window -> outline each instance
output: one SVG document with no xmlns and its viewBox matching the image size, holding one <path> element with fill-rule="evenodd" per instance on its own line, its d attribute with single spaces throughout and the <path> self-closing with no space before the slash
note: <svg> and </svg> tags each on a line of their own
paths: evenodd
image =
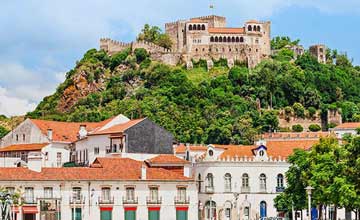
<svg viewBox="0 0 360 220">
<path fill-rule="evenodd" d="M 94 155 L 98 155 L 99 153 L 99 147 L 95 147 L 94 150 Z"/>
<path fill-rule="evenodd" d="M 25 141 L 25 137 L 26 137 L 24 133 L 23 135 L 23 141 Z"/>
<path fill-rule="evenodd" d="M 62 165 L 62 153 L 61 152 L 57 152 L 57 167 L 61 167 Z"/>
<path fill-rule="evenodd" d="M 215 38 L 215 42 L 218 42 L 219 40 L 217 36 Z"/>
<path fill-rule="evenodd" d="M 180 201 L 186 201 L 186 187 L 178 187 L 177 192 L 177 200 Z"/>
<path fill-rule="evenodd" d="M 16 141 L 20 140 L 19 139 L 18 134 L 16 134 Z"/>
<path fill-rule="evenodd" d="M 225 192 L 231 192 L 231 175 L 232 174 L 226 173 L 224 177 L 225 181 Z"/>
<path fill-rule="evenodd" d="M 102 201 L 109 201 L 111 200 L 111 196 L 110 189 L 109 187 L 106 187 L 102 188 Z"/>
<path fill-rule="evenodd" d="M 247 188 L 249 187 L 249 175 L 246 173 L 245 172 L 242 176 L 242 187 Z"/>
<path fill-rule="evenodd" d="M 156 187 L 150 187 L 150 201 L 158 201 L 158 188 Z"/>
<path fill-rule="evenodd" d="M 213 156 L 213 150 L 209 150 L 209 152 L 208 150 L 209 156 Z"/>
<path fill-rule="evenodd" d="M 201 178 L 201 174 L 199 172 L 198 177 L 198 191 L 200 194 L 201 190 L 201 182 L 202 182 Z"/>
<path fill-rule="evenodd" d="M 15 190 L 15 188 L 13 187 L 6 187 L 6 191 L 10 194 L 14 194 Z"/>
<path fill-rule="evenodd" d="M 197 30 L 201 30 L 201 25 L 199 23 L 197 26 Z"/>
<path fill-rule="evenodd" d="M 206 220 L 211 220 L 216 219 L 216 203 L 213 201 L 207 201 L 205 204 L 205 216 Z"/>
<path fill-rule="evenodd" d="M 25 199 L 24 197 L 25 203 L 35 203 L 34 196 L 34 188 L 30 187 L 26 187 L 25 190 Z"/>
<path fill-rule="evenodd" d="M 192 25 L 189 25 L 189 31 L 192 31 L 193 30 Z"/>
<path fill-rule="evenodd" d="M 225 37 L 223 37 L 223 42 L 227 42 L 227 38 Z"/>
<path fill-rule="evenodd" d="M 44 187 L 44 198 L 53 198 L 53 188 L 51 187 Z"/>
<path fill-rule="evenodd" d="M 197 30 L 195 23 L 193 26 L 193 30 Z"/>
<path fill-rule="evenodd" d="M 240 42 L 244 42 L 244 38 L 242 37 L 240 37 Z"/>
<path fill-rule="evenodd" d="M 226 208 L 225 211 L 225 215 L 226 219 L 230 219 L 231 215 L 231 209 L 230 208 Z"/>
<path fill-rule="evenodd" d="M 257 26 L 257 31 L 260 32 L 261 30 L 260 26 Z"/>
<path fill-rule="evenodd" d="M 206 29 L 204 23 L 202 26 L 202 30 L 205 30 Z"/>
<path fill-rule="evenodd" d="M 262 149 L 259 153 L 260 156 L 264 156 L 264 151 Z"/>
<path fill-rule="evenodd" d="M 212 173 L 208 173 L 206 179 L 206 191 L 208 192 L 212 192 L 214 187 L 213 179 L 213 175 Z"/>
<path fill-rule="evenodd" d="M 248 27 L 248 31 L 252 31 L 252 26 L 249 25 Z"/>
<path fill-rule="evenodd" d="M 264 191 L 265 189 L 266 191 L 266 175 L 264 174 L 260 174 L 260 190 Z"/>
<path fill-rule="evenodd" d="M 210 42 L 214 42 L 214 37 L 212 35 L 210 38 Z"/>
<path fill-rule="evenodd" d="M 261 201 L 263 202 L 260 202 L 260 218 L 265 218 L 267 215 L 267 205 L 265 201 Z"/>
<path fill-rule="evenodd" d="M 79 187 L 74 187 L 73 190 L 73 200 L 80 201 L 82 196 L 81 195 L 81 188 Z"/>
<path fill-rule="evenodd" d="M 277 187 L 279 188 L 283 188 L 284 186 L 284 179 L 282 174 L 278 174 L 277 177 Z"/>
<path fill-rule="evenodd" d="M 134 201 L 135 199 L 135 188 L 133 187 L 127 187 L 126 190 L 126 200 L 129 201 Z"/>
</svg>

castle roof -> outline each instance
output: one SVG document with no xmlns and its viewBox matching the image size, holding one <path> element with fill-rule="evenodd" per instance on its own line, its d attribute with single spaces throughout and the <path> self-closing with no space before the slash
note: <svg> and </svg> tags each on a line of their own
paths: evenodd
<svg viewBox="0 0 360 220">
<path fill-rule="evenodd" d="M 245 29 L 243 28 L 221 28 L 215 27 L 217 28 L 209 28 L 209 33 L 226 34 L 241 34 L 245 33 Z"/>
</svg>

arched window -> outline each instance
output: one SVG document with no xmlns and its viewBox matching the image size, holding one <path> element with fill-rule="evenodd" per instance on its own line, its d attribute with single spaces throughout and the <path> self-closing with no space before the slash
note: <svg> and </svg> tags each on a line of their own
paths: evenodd
<svg viewBox="0 0 360 220">
<path fill-rule="evenodd" d="M 19 137 L 17 133 L 16 135 L 16 141 L 20 140 L 19 139 Z"/>
<path fill-rule="evenodd" d="M 198 177 L 198 191 L 200 194 L 201 190 L 201 182 L 202 182 L 201 178 L 201 174 L 199 172 Z"/>
<path fill-rule="evenodd" d="M 189 31 L 192 31 L 193 29 L 192 25 L 189 25 L 188 29 L 189 27 Z"/>
<path fill-rule="evenodd" d="M 226 38 L 227 39 L 228 38 L 224 37 L 223 38 L 223 42 L 227 42 Z"/>
<path fill-rule="evenodd" d="M 219 42 L 223 42 L 223 38 L 221 37 L 219 37 Z"/>
<path fill-rule="evenodd" d="M 247 188 L 249 187 L 249 175 L 246 173 L 245 172 L 242 176 L 242 187 Z"/>
<path fill-rule="evenodd" d="M 252 31 L 252 26 L 250 24 L 248 27 L 248 31 Z"/>
<path fill-rule="evenodd" d="M 242 37 L 240 37 L 240 42 L 244 42 L 244 38 Z"/>
<path fill-rule="evenodd" d="M 189 161 L 190 159 L 190 152 L 188 151 L 186 151 L 186 160 Z"/>
<path fill-rule="evenodd" d="M 195 23 L 193 26 L 193 30 L 197 30 Z"/>
<path fill-rule="evenodd" d="M 279 188 L 283 188 L 284 186 L 284 178 L 282 174 L 278 174 L 277 177 L 277 187 Z"/>
<path fill-rule="evenodd" d="M 231 37 L 228 37 L 227 40 L 227 42 L 231 42 Z"/>
<path fill-rule="evenodd" d="M 261 30 L 260 26 L 257 26 L 257 31 L 260 32 Z"/>
<path fill-rule="evenodd" d="M 264 218 L 267 217 L 267 205 L 265 201 L 261 201 L 260 204 L 260 218 Z"/>
<path fill-rule="evenodd" d="M 206 29 L 204 23 L 202 26 L 202 30 L 205 30 Z"/>
<path fill-rule="evenodd" d="M 197 26 L 197 30 L 201 30 L 201 25 L 199 23 Z"/>
<path fill-rule="evenodd" d="M 261 191 L 265 191 L 266 189 L 266 175 L 262 173 L 261 175 L 260 173 L 260 189 Z"/>
<path fill-rule="evenodd" d="M 205 219 L 208 220 L 212 220 L 216 219 L 216 202 L 214 201 L 207 201 L 205 204 Z"/>
<path fill-rule="evenodd" d="M 198 48 L 196 48 L 195 51 L 198 52 Z"/>
<path fill-rule="evenodd" d="M 214 37 L 212 35 L 210 38 L 210 42 L 214 42 Z"/>
<path fill-rule="evenodd" d="M 238 36 L 237 38 L 236 36 L 236 42 L 239 42 L 240 41 Z"/>
<path fill-rule="evenodd" d="M 218 42 L 219 40 L 217 36 L 215 38 L 215 42 Z"/>
<path fill-rule="evenodd" d="M 231 192 L 231 184 L 232 186 L 231 181 L 231 175 L 230 173 L 226 173 L 224 177 L 225 183 L 225 192 Z"/>
<path fill-rule="evenodd" d="M 253 31 L 256 31 L 257 29 L 255 24 L 253 27 Z"/>
<path fill-rule="evenodd" d="M 232 37 L 232 40 L 231 40 L 233 44 L 235 41 L 235 37 Z"/>
<path fill-rule="evenodd" d="M 206 179 L 206 191 L 208 192 L 212 192 L 214 187 L 213 175 L 212 173 L 208 173 Z"/>
<path fill-rule="evenodd" d="M 23 141 L 25 141 L 25 134 L 23 134 Z"/>
</svg>

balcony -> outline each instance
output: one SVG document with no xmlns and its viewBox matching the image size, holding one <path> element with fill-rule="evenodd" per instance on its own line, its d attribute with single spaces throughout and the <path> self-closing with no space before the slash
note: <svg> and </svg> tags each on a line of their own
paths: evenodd
<svg viewBox="0 0 360 220">
<path fill-rule="evenodd" d="M 138 197 L 134 198 L 136 197 L 132 198 L 128 198 L 122 197 L 123 204 L 131 204 L 129 205 L 134 204 L 138 204 Z"/>
<path fill-rule="evenodd" d="M 79 204 L 85 204 L 85 198 L 83 197 L 79 198 L 75 198 L 71 197 L 69 200 L 69 204 L 74 204 L 72 205 Z"/>
<path fill-rule="evenodd" d="M 98 200 L 98 204 L 101 205 L 105 205 L 114 204 L 114 197 L 107 198 L 101 197 L 99 197 Z"/>
<path fill-rule="evenodd" d="M 31 197 L 23 197 L 22 202 L 23 200 L 24 204 L 28 205 L 32 205 L 37 204 L 37 200 L 35 198 Z"/>
<path fill-rule="evenodd" d="M 175 197 L 174 200 L 175 205 L 185 205 L 190 204 L 190 197 Z"/>
<path fill-rule="evenodd" d="M 276 186 L 276 192 L 279 193 L 283 192 L 285 189 L 286 188 L 282 186 L 278 186 L 277 188 Z"/>
<path fill-rule="evenodd" d="M 205 193 L 214 193 L 214 187 L 212 186 L 205 186 Z"/>
<path fill-rule="evenodd" d="M 148 205 L 157 205 L 162 203 L 162 197 L 153 198 L 147 197 L 147 198 L 146 200 Z"/>
<path fill-rule="evenodd" d="M 241 187 L 241 193 L 250 193 L 250 187 Z"/>
</svg>

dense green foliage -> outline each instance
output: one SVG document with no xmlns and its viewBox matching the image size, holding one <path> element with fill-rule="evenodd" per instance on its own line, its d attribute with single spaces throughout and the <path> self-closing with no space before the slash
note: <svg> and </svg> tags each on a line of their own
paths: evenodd
<svg viewBox="0 0 360 220">
<path fill-rule="evenodd" d="M 321 130 L 321 126 L 317 124 L 312 124 L 309 126 L 309 130 L 313 132 L 316 132 Z"/>
<path fill-rule="evenodd" d="M 2 126 L 0 126 L 0 138 L 4 137 L 8 132 L 9 134 L 9 130 Z"/>
<path fill-rule="evenodd" d="M 144 27 L 141 32 L 138 36 L 137 38 L 138 40 L 151 42 L 158 45 L 168 49 L 170 49 L 172 45 L 172 42 L 170 38 L 167 34 L 163 33 L 162 32 L 160 28 L 156 26 L 150 26 L 149 24 L 145 24 Z"/>
<path fill-rule="evenodd" d="M 177 139 L 182 142 L 203 143 L 223 143 L 248 144 L 252 142 L 256 134 L 270 130 L 279 129 L 278 110 L 285 109 L 289 114 L 298 117 L 313 117 L 320 108 L 323 117 L 327 109 L 341 108 L 344 121 L 355 121 L 360 120 L 360 85 L 360 72 L 359 67 L 353 67 L 344 61 L 339 64 L 320 64 L 310 55 L 306 54 L 291 62 L 276 58 L 263 61 L 255 68 L 250 70 L 240 64 L 228 70 L 226 59 L 214 62 L 214 68 L 208 72 L 202 61 L 194 63 L 194 69 L 186 70 L 184 66 L 171 67 L 151 60 L 145 50 L 137 49 L 132 54 L 129 49 L 109 57 L 105 52 L 92 49 L 85 54 L 83 59 L 79 61 L 74 69 L 68 72 L 65 82 L 59 86 L 55 94 L 45 98 L 38 106 L 35 111 L 27 115 L 31 117 L 68 121 L 99 121 L 120 113 L 132 118 L 147 117 L 174 133 Z M 81 71 L 88 75 L 87 81 L 104 79 L 104 88 L 81 99 L 70 109 L 66 113 L 59 111 L 59 101 L 65 89 L 74 84 L 74 77 Z M 151 37 L 152 28 L 148 27 L 144 32 Z M 119 64 L 127 68 L 118 68 Z"/>
<path fill-rule="evenodd" d="M 307 209 L 307 204 L 306 193 L 304 188 L 309 185 L 313 187 L 312 198 L 312 205 L 317 206 L 321 210 L 324 205 L 335 205 L 336 208 L 345 208 L 351 211 L 360 211 L 360 137 L 349 137 L 348 141 L 344 146 L 340 146 L 336 138 L 329 138 L 321 139 L 319 144 L 314 145 L 310 151 L 300 150 L 296 150 L 294 154 L 289 157 L 290 167 L 286 174 L 287 183 L 287 187 L 283 193 L 276 197 L 275 202 L 277 209 L 291 212 L 292 206 L 296 210 Z M 319 216 L 320 220 L 323 217 Z"/>
<path fill-rule="evenodd" d="M 292 131 L 295 132 L 302 132 L 304 130 L 302 126 L 300 124 L 296 124 L 292 126 Z"/>
</svg>

